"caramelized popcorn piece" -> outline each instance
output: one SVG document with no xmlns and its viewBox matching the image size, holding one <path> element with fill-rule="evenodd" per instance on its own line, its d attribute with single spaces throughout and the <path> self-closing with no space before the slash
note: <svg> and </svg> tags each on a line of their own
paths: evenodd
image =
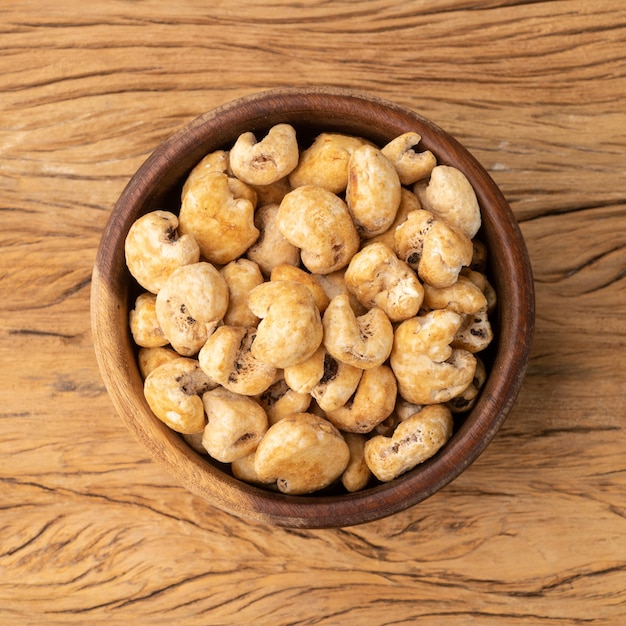
<svg viewBox="0 0 626 626">
<path fill-rule="evenodd" d="M 356 297 L 348 288 L 345 281 L 345 269 L 341 269 L 327 274 L 313 274 L 319 284 L 321 285 L 330 301 L 338 295 L 348 295 L 350 305 L 356 316 L 362 315 L 367 312 L 367 308 L 360 303 Z"/>
<path fill-rule="evenodd" d="M 239 258 L 229 263 L 220 270 L 228 288 L 229 296 L 228 308 L 223 318 L 224 324 L 238 326 L 249 327 L 256 326 L 260 319 L 252 313 L 248 306 L 248 296 L 253 288 L 263 283 L 264 279 L 258 265 L 254 262 L 244 258 Z"/>
<path fill-rule="evenodd" d="M 390 354 L 393 343 L 393 328 L 389 319 L 382 309 L 374 307 L 362 316 L 356 317 L 351 307 L 349 299 L 346 295 L 339 295 L 332 299 L 323 316 L 324 338 L 324 345 L 329 354 L 338 360 L 358 368 L 367 369 L 377 367 L 386 361 Z"/>
<path fill-rule="evenodd" d="M 246 254 L 249 259 L 257 263 L 264 276 L 269 276 L 274 267 L 284 264 L 298 266 L 300 259 L 300 249 L 283 236 L 278 227 L 279 204 L 269 204 L 260 207 L 255 213 L 254 222 L 260 233 L 258 238 L 253 245 L 249 247 Z"/>
<path fill-rule="evenodd" d="M 162 330 L 174 349 L 183 356 L 193 356 L 197 353 L 221 321 L 227 310 L 229 298 L 228 288 L 224 279 L 215 267 L 209 263 L 200 262 L 195 264 L 183 266 L 172 273 L 156 298 L 156 315 Z"/>
<path fill-rule="evenodd" d="M 230 169 L 228 152 L 223 150 L 218 150 L 207 155 L 194 167 L 188 176 L 183 186 L 181 198 L 184 198 L 190 188 L 195 187 L 201 179 L 209 173 L 214 172 L 224 173 L 230 176 L 233 174 Z"/>
<path fill-rule="evenodd" d="M 366 439 L 364 435 L 353 433 L 343 433 L 343 437 L 348 445 L 350 453 L 350 459 L 348 464 L 341 476 L 341 481 L 345 489 L 349 492 L 355 492 L 364 489 L 370 481 L 372 474 L 365 460 L 364 450 Z"/>
<path fill-rule="evenodd" d="M 326 411 L 328 419 L 342 431 L 354 433 L 369 433 L 390 415 L 394 409 L 396 400 L 397 384 L 392 370 L 386 364 L 375 368 L 364 371 L 353 397 L 339 408 Z"/>
<path fill-rule="evenodd" d="M 259 485 L 271 489 L 275 490 L 275 479 L 262 480 L 257 473 L 255 469 L 255 461 L 256 451 L 255 451 L 245 456 L 232 460 L 231 467 L 233 474 L 237 479 L 250 483 Z"/>
<path fill-rule="evenodd" d="M 180 433 L 194 433 L 201 432 L 205 425 L 205 417 L 202 402 L 200 395 L 216 386 L 201 370 L 196 360 L 183 357 L 179 357 L 163 364 L 152 371 L 147 377 L 144 383 L 144 391 L 147 402 L 154 414 L 163 422 L 173 430 Z"/>
<path fill-rule="evenodd" d="M 207 417 L 207 421 L 202 438 L 202 445 L 213 458 L 225 464 L 250 454 L 255 451 L 268 427 L 267 416 L 259 404 L 251 398 L 234 393 L 222 387 L 218 387 L 203 394 L 202 401 Z"/>
<path fill-rule="evenodd" d="M 243 255 L 259 236 L 259 232 L 254 223 L 254 212 L 256 204 L 256 193 L 241 181 L 222 172 L 215 171 L 207 173 L 194 184 L 189 186 L 182 200 L 179 221 L 179 231 L 184 234 L 192 235 L 199 247 L 201 255 L 211 263 L 223 265 Z"/>
<path fill-rule="evenodd" d="M 450 286 L 441 288 L 437 288 L 427 284 L 424 287 L 424 298 L 423 305 L 426 310 L 441 309 L 448 309 L 460 314 L 471 314 L 487 308 L 487 300 L 481 289 L 466 276 L 460 275 L 455 283 Z"/>
<path fill-rule="evenodd" d="M 324 375 L 326 351 L 323 345 L 320 345 L 316 351 L 306 359 L 288 367 L 284 368 L 283 373 L 285 381 L 290 388 L 299 393 L 309 394 L 320 381 Z"/>
<path fill-rule="evenodd" d="M 133 223 L 125 240 L 125 257 L 127 266 L 131 274 L 144 289 L 156 294 L 160 289 L 174 270 L 184 265 L 198 262 L 200 254 L 199 246 L 194 238 L 188 235 L 178 236 L 179 218 L 171 212 L 159 210 L 147 214 L 139 218 Z"/>
<path fill-rule="evenodd" d="M 275 382 L 264 392 L 260 395 L 257 399 L 265 411 L 270 425 L 294 413 L 306 412 L 311 404 L 312 398 L 310 394 L 296 392 L 288 386 L 283 377 Z"/>
<path fill-rule="evenodd" d="M 289 182 L 289 178 L 286 176 L 272 183 L 261 185 L 252 184 L 251 186 L 257 194 L 257 206 L 261 207 L 272 204 L 279 205 L 283 198 L 292 188 Z"/>
<path fill-rule="evenodd" d="M 418 145 L 421 140 L 421 136 L 415 132 L 407 132 L 397 137 L 383 147 L 381 151 L 393 164 L 398 174 L 400 181 L 403 185 L 409 185 L 430 176 L 433 169 L 437 164 L 435 156 L 428 150 L 417 152 L 413 148 Z"/>
<path fill-rule="evenodd" d="M 147 348 L 143 347 L 139 349 L 138 358 L 139 369 L 144 381 L 147 375 L 162 364 L 180 357 L 178 353 L 170 347 L 162 346 L 164 347 L 159 347 Z"/>
<path fill-rule="evenodd" d="M 379 235 L 388 230 L 395 218 L 401 201 L 401 184 L 397 173 L 393 165 L 383 154 L 380 150 L 370 145 L 364 145 L 354 151 L 350 159 L 348 184 L 346 191 L 346 202 L 360 235 L 365 239 Z"/>
<path fill-rule="evenodd" d="M 424 186 L 416 185 L 416 192 L 424 208 L 446 222 L 462 232 L 470 239 L 474 237 L 480 228 L 481 222 L 480 210 L 477 198 L 473 188 L 465 175 L 455 167 L 444 165 L 438 165 L 432 170 L 428 184 Z"/>
<path fill-rule="evenodd" d="M 279 491 L 288 494 L 306 494 L 325 488 L 337 480 L 347 467 L 350 457 L 348 445 L 338 430 L 326 420 L 310 413 L 297 413 L 283 419 L 271 426 L 261 441 L 256 451 L 254 465 L 256 473 L 262 481 L 276 481 Z"/>
<path fill-rule="evenodd" d="M 135 343 L 139 346 L 148 348 L 153 347 L 161 347 L 168 344 L 168 340 L 165 336 L 159 324 L 156 314 L 156 296 L 149 292 L 144 292 L 137 297 L 134 307 L 130 312 L 129 317 L 129 326 Z"/>
<path fill-rule="evenodd" d="M 254 185 L 268 185 L 274 183 L 288 175 L 298 165 L 299 153 L 295 130 L 288 124 L 278 124 L 271 128 L 263 139 L 257 142 L 255 135 L 250 131 L 239 136 L 229 153 L 231 169 L 237 178 L 246 183 Z"/>
<path fill-rule="evenodd" d="M 424 282 L 440 288 L 452 285 L 457 279 L 462 268 L 471 262 L 473 249 L 471 240 L 463 233 L 425 210 L 417 210 L 409 213 L 406 221 L 395 230 L 395 248 L 399 258 L 407 262 L 409 266 L 416 270 L 419 276 Z"/>
<path fill-rule="evenodd" d="M 322 342 L 323 330 L 319 312 L 309 289 L 298 282 L 281 280 L 266 282 L 253 289 L 249 296 L 248 304 L 252 312 L 261 319 L 251 350 L 255 357 L 267 364 L 279 368 L 285 368 L 303 361 L 313 354 Z"/>
<path fill-rule="evenodd" d="M 396 330 L 390 360 L 391 367 L 397 379 L 399 393 L 405 401 L 415 404 L 426 405 L 447 402 L 464 391 L 472 381 L 476 366 L 476 358 L 466 350 L 453 349 L 450 345 L 462 322 L 462 316 L 448 310 L 436 310 L 423 316 L 416 317 L 401 323 Z"/>
<path fill-rule="evenodd" d="M 363 139 L 353 136 L 336 133 L 322 133 L 316 137 L 312 145 L 301 153 L 299 163 L 289 176 L 290 183 L 293 188 L 308 185 L 318 186 L 336 194 L 344 192 L 348 183 L 350 157 L 356 148 L 369 143 Z"/>
<path fill-rule="evenodd" d="M 303 284 L 311 292 L 318 310 L 323 313 L 330 301 L 325 291 L 319 281 L 314 275 L 310 274 L 295 266 L 287 264 L 281 264 L 273 269 L 270 276 L 270 281 L 283 280 L 292 280 Z"/>
<path fill-rule="evenodd" d="M 326 414 L 343 406 L 348 402 L 357 389 L 363 373 L 361 369 L 335 359 L 327 352 L 324 357 L 324 367 L 322 376 L 318 382 L 311 391 L 311 395 L 316 401 L 318 405 Z"/>
<path fill-rule="evenodd" d="M 400 423 L 391 437 L 377 435 L 366 442 L 364 452 L 366 462 L 369 468 L 376 477 L 383 482 L 387 482 L 403 474 L 433 456 L 452 436 L 453 422 L 450 410 L 445 406 L 440 404 L 425 407 L 404 421 Z"/>
<path fill-rule="evenodd" d="M 401 198 L 399 207 L 394 220 L 388 230 L 381 234 L 361 242 L 361 247 L 363 248 L 374 243 L 383 243 L 396 253 L 395 234 L 396 228 L 405 222 L 410 212 L 421 208 L 419 201 L 414 193 L 403 187 L 401 190 Z"/>
<path fill-rule="evenodd" d="M 364 248 L 353 257 L 345 273 L 346 286 L 366 308 L 379 307 L 384 311 L 392 322 L 402 321 L 414 316 L 418 313 L 424 297 L 424 289 L 413 271 L 405 262 L 400 260 L 391 249 L 382 243 L 376 243 Z"/>
<path fill-rule="evenodd" d="M 471 383 L 462 393 L 446 403 L 453 414 L 469 411 L 475 404 L 478 398 L 480 392 L 486 380 L 486 372 L 484 364 L 480 358 L 476 357 L 476 370 Z"/>
<path fill-rule="evenodd" d="M 311 273 L 328 274 L 346 266 L 359 247 L 359 237 L 347 207 L 343 200 L 334 194 L 320 187 L 307 185 L 297 188 L 287 194 L 281 202 L 278 217 L 278 226 L 284 237 L 301 250 L 301 261 Z"/>
<path fill-rule="evenodd" d="M 235 393 L 248 396 L 254 396 L 263 392 L 273 383 L 276 376 L 276 368 L 256 358 L 251 349 L 257 334 L 256 328 L 249 328 L 224 325 L 219 327 L 208 339 L 198 354 L 199 364 L 203 371 L 212 379 L 227 389 Z"/>
</svg>

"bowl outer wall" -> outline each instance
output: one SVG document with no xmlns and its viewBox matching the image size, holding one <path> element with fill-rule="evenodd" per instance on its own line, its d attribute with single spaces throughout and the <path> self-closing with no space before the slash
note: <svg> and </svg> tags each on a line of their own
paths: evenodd
<svg viewBox="0 0 626 626">
<path fill-rule="evenodd" d="M 453 480 L 477 458 L 493 438 L 515 402 L 526 371 L 534 327 L 534 296 L 531 266 L 520 229 L 504 197 L 487 172 L 461 144 L 437 126 L 411 110 L 370 95 L 346 90 L 322 88 L 293 89 L 266 91 L 236 100 L 197 117 L 159 146 L 132 177 L 115 206 L 103 233 L 93 270 L 91 312 L 94 343 L 101 374 L 117 412 L 138 441 L 188 489 L 221 509 L 244 518 L 281 526 L 317 528 L 349 526 L 381 518 L 417 504 Z M 298 129 L 306 129 L 310 135 L 331 130 L 365 136 L 381 145 L 403 132 L 416 131 L 422 136 L 421 147 L 435 152 L 439 164 L 455 165 L 471 180 L 482 208 L 484 237 L 490 253 L 491 279 L 498 295 L 497 346 L 490 373 L 477 403 L 453 437 L 437 455 L 394 481 L 351 494 L 339 495 L 286 496 L 243 483 L 195 454 L 183 441 L 152 414 L 143 396 L 143 386 L 128 325 L 128 292 L 131 279 L 125 264 L 123 245 L 130 226 L 140 215 L 158 208 L 170 209 L 187 174 L 208 152 L 231 145 L 240 133 L 251 130 L 259 134 L 277 123 L 291 123 Z"/>
</svg>

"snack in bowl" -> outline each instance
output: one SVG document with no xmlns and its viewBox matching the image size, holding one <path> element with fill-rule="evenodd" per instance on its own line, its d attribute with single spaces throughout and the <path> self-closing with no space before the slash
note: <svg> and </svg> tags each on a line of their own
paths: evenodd
<svg viewBox="0 0 626 626">
<path fill-rule="evenodd" d="M 107 227 L 94 272 L 92 315 L 97 354 L 109 392 L 132 432 L 189 488 L 223 509 L 281 525 L 319 527 L 356 524 L 388 515 L 428 497 L 469 465 L 493 437 L 517 394 L 526 364 L 532 325 L 532 285 L 523 243 L 507 205 L 483 169 L 450 136 L 412 112 L 371 97 L 334 89 L 270 91 L 226 106 L 199 119 L 154 153 L 115 207 L 124 219 Z M 171 245 L 183 238 L 195 239 L 200 255 L 166 270 L 159 287 L 134 277 L 132 265 L 119 269 L 120 251 L 135 223 L 161 210 L 179 219 L 164 230 Z M 179 388 L 164 376 L 174 398 L 182 390 L 202 403 L 204 418 L 174 419 L 150 409 L 144 387 L 154 395 L 158 372 L 183 366 L 188 383 Z M 289 447 L 287 425 L 292 423 L 301 441 L 325 440 L 329 446 Z M 106 353 L 106 331 L 121 339 L 118 348 Z M 401 449 L 404 453 L 381 471 L 380 454 L 386 457 Z M 282 469 L 268 469 L 268 458 L 282 458 Z M 126 339 L 119 324 L 125 308 Z M 276 436 L 285 430 L 284 451 Z"/>
<path fill-rule="evenodd" d="M 390 481 L 434 455 L 452 435 L 452 411 L 444 404 L 453 402 L 473 384 L 474 392 L 462 405 L 468 411 L 481 393 L 474 354 L 487 348 L 493 337 L 483 290 L 459 272 L 471 265 L 474 247 L 471 240 L 481 227 L 479 206 L 469 180 L 453 166 L 438 166 L 434 155 L 416 153 L 417 137 L 409 133 L 393 139 L 380 149 L 355 137 L 322 132 L 311 145 L 343 145 L 342 181 L 322 159 L 317 164 L 317 183 L 294 184 L 301 158 L 295 128 L 285 123 L 273 126 L 259 142 L 251 131 L 240 135 L 231 148 L 206 155 L 184 181 L 179 220 L 170 212 L 156 211 L 138 218 L 125 240 L 129 270 L 139 284 L 153 287 L 139 296 L 129 319 L 135 341 L 144 348 L 168 343 L 182 357 L 192 357 L 213 385 L 189 385 L 185 391 L 191 403 L 200 393 L 206 414 L 193 420 L 155 403 L 160 372 L 172 371 L 172 362 L 160 366 L 146 378 L 145 394 L 156 416 L 172 429 L 183 434 L 203 433 L 200 449 L 221 463 L 232 463 L 261 449 L 251 481 L 266 485 L 279 470 L 267 471 L 267 439 L 289 459 L 289 479 L 275 477 L 275 486 L 282 492 L 302 494 L 327 487 L 346 471 L 351 455 L 338 463 L 335 441 L 348 433 L 367 435 L 363 457 L 367 469 L 381 481 Z M 258 398 L 279 378 L 284 378 L 287 388 L 316 402 L 321 418 L 335 426 L 326 451 L 322 446 L 287 448 L 294 436 L 289 430 L 282 443 L 276 426 L 268 436 L 269 418 Z M 258 206 L 257 192 L 249 185 L 264 186 L 288 178 L 276 217 L 279 235 L 298 251 L 292 262 L 275 266 L 266 282 L 258 264 L 246 256 L 261 234 L 254 224 L 254 212 L 276 204 Z M 346 293 L 331 297 L 314 275 L 342 271 L 346 288 L 366 310 L 357 316 Z M 397 401 L 414 403 L 415 411 L 398 422 L 386 445 L 374 429 L 394 412 Z M 419 181 L 430 211 L 416 208 L 422 203 L 415 194 L 412 210 L 397 218 L 403 193 Z M 150 317 L 148 343 L 138 331 L 139 304 L 156 299 L 156 320 Z M 138 232 L 156 231 L 160 246 L 146 245 L 143 256 Z M 280 416 L 295 426 L 314 414 L 300 411 Z M 405 444 L 402 433 L 414 421 L 427 424 L 426 434 L 409 429 L 410 445 Z M 165 262 L 155 263 L 155 249 L 164 259 L 174 256 L 177 267 L 163 277 Z M 426 416 L 433 405 L 441 407 L 437 435 Z M 183 247 L 203 255 L 168 255 L 169 250 Z M 395 245 L 369 240 L 391 231 Z M 172 376 L 163 376 L 164 395 L 171 395 Z M 463 335 L 464 316 L 473 319 L 470 329 Z M 311 162 L 313 149 L 303 153 L 306 167 Z M 490 284 L 483 274 L 475 272 L 486 290 Z M 306 385 L 297 379 L 303 370 L 307 372 Z M 306 474 L 318 474 L 318 480 L 305 479 Z M 470 344 L 464 336 L 483 339 Z M 477 322 L 482 332 L 472 332 Z"/>
</svg>

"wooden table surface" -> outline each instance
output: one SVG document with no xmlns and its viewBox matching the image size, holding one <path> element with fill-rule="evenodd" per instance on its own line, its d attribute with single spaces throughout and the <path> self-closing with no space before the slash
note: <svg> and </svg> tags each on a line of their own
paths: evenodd
<svg viewBox="0 0 626 626">
<path fill-rule="evenodd" d="M 25 0 L 0 3 L 0 456 L 0 624 L 48 624 L 490 624 L 624 624 L 626 614 L 626 6 L 621 0 L 488 0 L 237 1 Z M 528 373 L 515 407 L 491 445 L 466 472 L 430 499 L 393 517 L 364 525 L 334 530 L 283 530 L 241 520 L 215 509 L 182 488 L 133 440 L 112 407 L 94 357 L 89 312 L 91 272 L 99 239 L 113 204 L 133 173 L 159 143 L 197 115 L 234 98 L 270 87 L 324 85 L 357 88 L 413 108 L 459 138 L 490 172 L 511 204 L 528 246 L 536 282 L 536 335 Z"/>
</svg>

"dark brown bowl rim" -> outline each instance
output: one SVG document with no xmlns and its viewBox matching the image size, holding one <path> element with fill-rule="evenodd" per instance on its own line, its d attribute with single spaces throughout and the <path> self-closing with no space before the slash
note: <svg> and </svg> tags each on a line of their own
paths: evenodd
<svg viewBox="0 0 626 626">
<path fill-rule="evenodd" d="M 280 526 L 315 528 L 344 527 L 380 519 L 421 502 L 455 479 L 483 452 L 505 420 L 518 396 L 527 368 L 534 328 L 534 295 L 531 265 L 520 228 L 502 193 L 481 164 L 453 137 L 414 111 L 378 97 L 348 89 L 319 87 L 274 89 L 240 98 L 197 117 L 159 145 L 132 177 L 119 198 L 104 229 L 94 265 L 91 298 L 91 321 L 95 350 L 101 374 L 115 408 L 130 431 L 156 461 L 166 466 L 182 485 L 220 509 L 241 517 Z M 379 143 L 410 129 L 422 135 L 422 146 L 436 153 L 440 163 L 451 163 L 463 171 L 473 184 L 483 211 L 483 225 L 490 241 L 491 253 L 499 276 L 515 277 L 495 287 L 508 289 L 508 306 L 498 308 L 500 332 L 491 372 L 478 401 L 457 432 L 437 455 L 394 481 L 351 494 L 334 495 L 288 496 L 246 484 L 206 462 L 152 415 L 144 399 L 133 396 L 133 385 L 142 383 L 136 362 L 127 358 L 132 348 L 126 322 L 129 274 L 111 242 L 121 245 L 132 223 L 140 214 L 158 207 L 163 198 L 153 192 L 157 186 L 174 187 L 207 152 L 229 144 L 240 132 L 266 128 L 278 121 L 312 123 L 315 130 L 328 130 L 334 123 L 345 132 L 362 130 L 364 119 L 361 104 L 384 127 L 380 131 L 374 123 L 369 137 Z M 110 337 L 120 337 L 120 347 L 110 350 Z M 314 124 L 311 115 L 322 111 L 321 119 Z M 171 460 L 183 456 L 184 464 Z"/>
</svg>

